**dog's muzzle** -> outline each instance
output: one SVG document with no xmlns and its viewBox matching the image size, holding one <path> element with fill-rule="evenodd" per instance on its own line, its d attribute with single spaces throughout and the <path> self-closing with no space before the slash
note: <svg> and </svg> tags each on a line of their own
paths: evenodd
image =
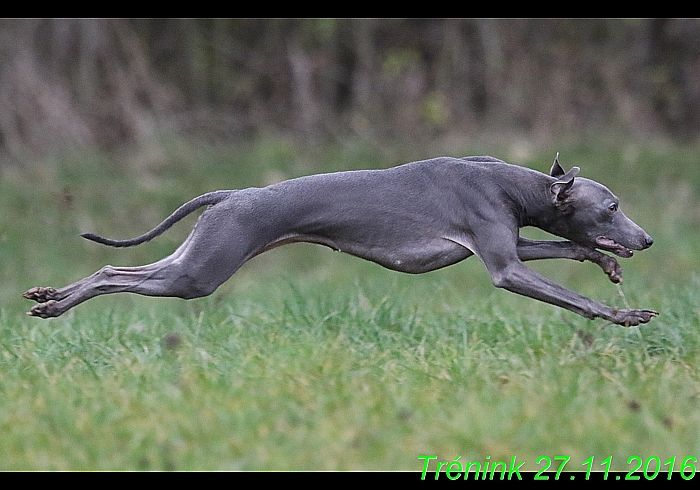
<svg viewBox="0 0 700 490">
<path fill-rule="evenodd" d="M 596 244 L 600 247 L 621 257 L 628 258 L 633 256 L 633 251 L 612 239 L 605 236 L 600 236 L 595 239 Z M 651 235 L 645 234 L 644 238 L 644 242 L 633 249 L 639 250 L 643 250 L 650 247 L 654 241 Z"/>
</svg>

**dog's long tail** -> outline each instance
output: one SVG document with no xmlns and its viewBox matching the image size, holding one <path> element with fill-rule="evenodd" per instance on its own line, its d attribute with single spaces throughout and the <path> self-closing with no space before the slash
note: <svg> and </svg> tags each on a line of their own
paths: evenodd
<svg viewBox="0 0 700 490">
<path fill-rule="evenodd" d="M 113 247 L 129 247 L 141 244 L 158 236 L 182 219 L 204 205 L 211 205 L 219 203 L 231 194 L 231 191 L 224 190 L 211 192 L 192 199 L 181 206 L 157 226 L 143 235 L 129 239 L 121 240 L 114 240 L 90 233 L 80 234 L 83 238 Z"/>
</svg>

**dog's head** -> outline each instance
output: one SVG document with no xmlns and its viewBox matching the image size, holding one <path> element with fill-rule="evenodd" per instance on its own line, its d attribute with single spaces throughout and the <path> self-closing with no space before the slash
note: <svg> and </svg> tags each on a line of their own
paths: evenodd
<svg viewBox="0 0 700 490">
<path fill-rule="evenodd" d="M 613 253 L 621 257 L 631 257 L 634 250 L 643 250 L 653 245 L 653 239 L 641 227 L 625 216 L 619 208 L 619 199 L 603 185 L 588 179 L 576 177 L 581 169 L 574 167 L 566 173 L 560 165 L 557 156 L 549 174 L 556 179 L 550 186 L 550 198 L 556 209 L 557 215 L 552 232 L 582 245 L 600 249 Z"/>
</svg>

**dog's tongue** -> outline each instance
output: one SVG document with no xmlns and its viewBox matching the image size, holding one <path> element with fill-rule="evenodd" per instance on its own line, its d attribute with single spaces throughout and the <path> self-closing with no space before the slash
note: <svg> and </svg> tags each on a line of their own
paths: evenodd
<svg viewBox="0 0 700 490">
<path fill-rule="evenodd" d="M 620 244 L 609 238 L 604 236 L 596 237 L 596 243 L 600 246 L 609 249 L 614 253 L 619 256 L 624 258 L 628 258 L 633 256 L 633 252 Z"/>
</svg>

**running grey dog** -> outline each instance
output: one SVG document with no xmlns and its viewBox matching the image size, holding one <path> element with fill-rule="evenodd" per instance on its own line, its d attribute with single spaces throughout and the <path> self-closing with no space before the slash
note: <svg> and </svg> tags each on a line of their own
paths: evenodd
<svg viewBox="0 0 700 490">
<path fill-rule="evenodd" d="M 158 236 L 188 214 L 205 205 L 209 205 L 186 240 L 173 254 L 152 264 L 138 267 L 104 267 L 90 276 L 63 288 L 35 287 L 22 295 L 39 303 L 27 314 L 43 318 L 57 317 L 78 304 L 98 295 L 125 292 L 164 297 L 196 298 L 209 295 L 249 259 L 275 247 L 294 242 L 313 242 L 374 262 L 392 270 L 417 274 L 449 266 L 476 254 L 483 261 L 496 287 L 559 306 L 591 319 L 600 318 L 625 326 L 636 326 L 658 315 L 656 311 L 640 309 L 615 309 L 564 288 L 526 267 L 523 261 L 556 258 L 590 261 L 600 266 L 614 284 L 621 282 L 621 269 L 617 261 L 600 249 L 625 258 L 652 245 L 653 239 L 618 209 L 619 199 L 603 185 L 577 176 L 578 166 L 565 173 L 556 158 L 549 175 L 486 156 L 458 158 L 442 157 L 380 170 L 364 170 L 305 176 L 265 187 L 211 192 L 190 200 L 148 233 L 129 240 L 113 240 L 89 233 L 81 236 L 99 243 L 115 247 L 135 246 Z M 561 237 L 567 241 L 537 241 L 519 237 L 519 227 L 534 226 Z"/>
</svg>

